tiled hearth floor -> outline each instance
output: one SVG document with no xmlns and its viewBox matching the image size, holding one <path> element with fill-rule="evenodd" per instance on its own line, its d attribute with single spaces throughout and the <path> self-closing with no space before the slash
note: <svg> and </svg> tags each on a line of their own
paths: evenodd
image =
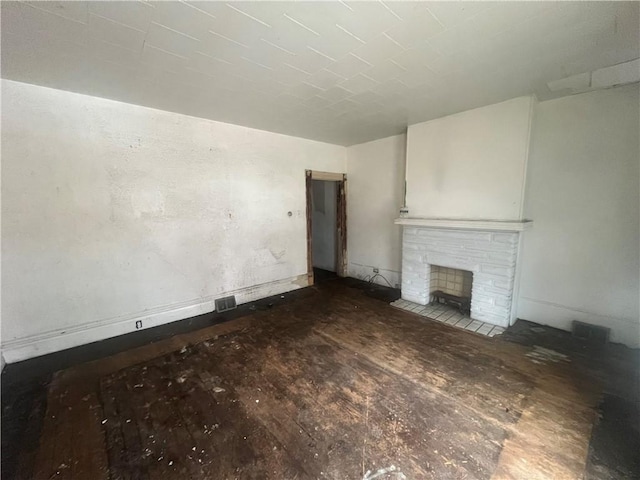
<svg viewBox="0 0 640 480">
<path fill-rule="evenodd" d="M 401 299 L 391 303 L 392 306 L 444 323 L 490 337 L 503 333 L 505 329 L 502 327 L 472 319 L 468 316 L 462 314 L 455 308 L 441 304 L 427 305 L 428 306 L 421 305 Z"/>
</svg>

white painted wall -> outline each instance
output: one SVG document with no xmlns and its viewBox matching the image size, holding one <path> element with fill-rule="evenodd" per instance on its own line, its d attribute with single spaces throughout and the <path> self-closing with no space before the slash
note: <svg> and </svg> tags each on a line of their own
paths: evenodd
<svg viewBox="0 0 640 480">
<path fill-rule="evenodd" d="M 640 206 L 639 87 L 635 85 L 582 94 L 544 102 L 537 106 L 529 165 L 525 215 L 534 221 L 533 228 L 525 233 L 521 259 L 522 263 L 518 317 L 570 330 L 572 319 L 612 327 L 612 340 L 634 346 L 640 345 L 639 279 L 640 263 Z"/>
<path fill-rule="evenodd" d="M 522 208 L 532 113 L 535 100 L 531 97 L 520 97 L 508 101 L 413 125 L 408 128 L 407 153 L 407 203 L 410 217 L 467 219 L 518 220 L 522 218 Z"/>
<path fill-rule="evenodd" d="M 312 200 L 313 204 L 312 219 L 312 234 L 313 266 L 323 269 L 336 272 L 337 248 L 337 182 L 332 181 L 312 180 Z"/>
<path fill-rule="evenodd" d="M 397 135 L 386 138 L 354 146 L 347 148 L 347 217 L 348 267 L 349 275 L 358 278 L 373 277 L 373 267 L 379 268 L 381 274 L 394 286 L 400 284 L 402 232 L 400 226 L 394 225 L 393 220 L 398 217 L 400 208 L 403 204 L 406 135 Z M 379 277 L 373 281 L 386 285 L 384 280 Z"/>
<path fill-rule="evenodd" d="M 235 291 L 241 302 L 307 285 L 305 169 L 344 172 L 346 168 L 346 148 L 72 93 L 2 80 L 2 352 L 8 362 L 132 331 L 135 319 L 142 319 L 146 327 L 213 310 L 213 299 Z"/>
</svg>

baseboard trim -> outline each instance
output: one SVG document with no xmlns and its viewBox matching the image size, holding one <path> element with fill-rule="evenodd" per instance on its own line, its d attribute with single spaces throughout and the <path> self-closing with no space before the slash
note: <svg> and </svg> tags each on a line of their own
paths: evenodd
<svg viewBox="0 0 640 480">
<path fill-rule="evenodd" d="M 573 320 L 606 327 L 611 329 L 611 335 L 610 340 L 615 343 L 621 343 L 633 348 L 640 347 L 640 323 L 620 318 L 603 315 L 578 309 L 573 307 L 527 297 L 519 297 L 517 318 L 540 324 L 554 327 L 562 330 L 571 331 Z"/>
<path fill-rule="evenodd" d="M 151 328 L 215 311 L 214 299 L 235 294 L 238 304 L 242 304 L 305 287 L 309 284 L 307 274 L 301 275 L 218 294 L 194 300 L 148 310 L 114 318 L 81 324 L 70 328 L 59 329 L 36 335 L 8 341 L 2 343 L 2 359 L 8 364 L 103 340 L 143 329 Z M 142 328 L 135 329 L 137 321 L 142 321 Z"/>
</svg>

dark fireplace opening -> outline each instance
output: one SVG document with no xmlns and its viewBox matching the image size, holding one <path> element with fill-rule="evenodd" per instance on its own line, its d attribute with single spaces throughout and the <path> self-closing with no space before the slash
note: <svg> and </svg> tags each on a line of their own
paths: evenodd
<svg viewBox="0 0 640 480">
<path fill-rule="evenodd" d="M 436 265 L 431 265 L 430 280 L 430 305 L 443 304 L 456 307 L 463 315 L 470 315 L 473 274 L 469 271 L 444 267 Z"/>
</svg>

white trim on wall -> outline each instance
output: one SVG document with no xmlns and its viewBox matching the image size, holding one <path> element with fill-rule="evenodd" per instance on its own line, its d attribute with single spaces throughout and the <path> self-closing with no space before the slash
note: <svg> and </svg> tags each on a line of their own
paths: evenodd
<svg viewBox="0 0 640 480">
<path fill-rule="evenodd" d="M 311 176 L 312 180 L 335 181 L 342 181 L 346 179 L 346 174 L 342 173 L 327 172 L 317 171 L 311 170 Z"/>
<path fill-rule="evenodd" d="M 518 232 L 524 231 L 528 229 L 532 226 L 533 222 L 529 220 L 519 221 L 480 220 L 449 219 L 429 218 L 399 218 L 394 220 L 395 224 L 399 225 L 421 227 L 427 227 L 449 229 L 476 230 L 481 231 L 495 231 Z"/>
<path fill-rule="evenodd" d="M 574 319 L 586 323 L 600 325 L 611 329 L 610 341 L 624 344 L 632 348 L 640 348 L 640 326 L 637 322 L 592 312 L 576 307 L 563 305 L 548 301 L 520 296 L 518 306 L 518 318 L 540 324 L 571 331 Z"/>
<path fill-rule="evenodd" d="M 308 285 L 308 279 L 306 274 L 258 285 L 182 303 L 160 307 L 115 318 L 105 319 L 95 322 L 85 323 L 68 328 L 55 330 L 24 338 L 9 341 L 2 343 L 2 360 L 11 363 L 99 341 L 140 330 L 151 328 L 215 311 L 215 299 L 235 294 L 238 305 L 274 295 L 280 294 L 298 289 Z M 142 321 L 142 328 L 136 329 L 137 321 Z"/>
</svg>

